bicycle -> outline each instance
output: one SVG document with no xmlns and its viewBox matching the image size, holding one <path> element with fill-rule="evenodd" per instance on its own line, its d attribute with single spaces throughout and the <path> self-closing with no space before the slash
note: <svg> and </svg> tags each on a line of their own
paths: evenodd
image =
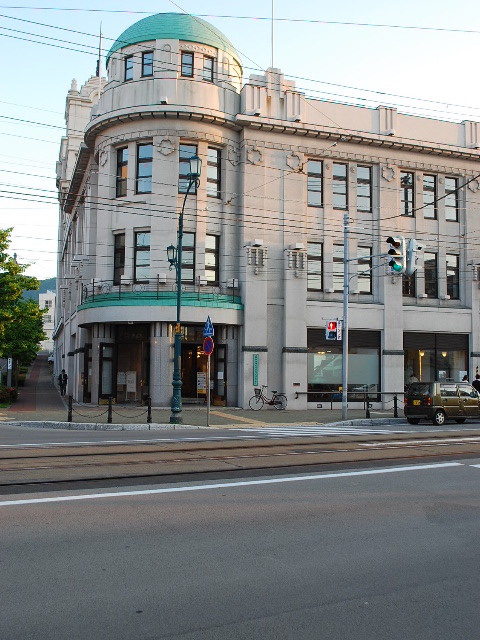
<svg viewBox="0 0 480 640">
<path fill-rule="evenodd" d="M 264 393 L 264 389 L 266 389 L 268 385 L 262 385 L 262 388 L 254 388 L 255 395 L 250 398 L 249 405 L 252 410 L 257 411 L 263 408 L 264 404 L 267 404 L 274 407 L 278 410 L 282 410 L 286 409 L 287 403 L 287 398 L 285 394 L 274 391 L 272 393 L 272 397 L 268 398 Z"/>
</svg>

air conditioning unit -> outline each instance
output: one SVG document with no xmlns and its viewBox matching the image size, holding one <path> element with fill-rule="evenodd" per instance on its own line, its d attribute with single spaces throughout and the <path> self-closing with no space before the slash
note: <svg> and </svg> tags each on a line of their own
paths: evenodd
<svg viewBox="0 0 480 640">
<path fill-rule="evenodd" d="M 263 239 L 254 239 L 251 244 L 252 247 L 259 247 L 263 246 Z"/>
<path fill-rule="evenodd" d="M 295 243 L 292 247 L 293 250 L 304 250 L 304 244 L 302 243 Z"/>
<path fill-rule="evenodd" d="M 159 284 L 165 284 L 167 280 L 167 275 L 164 273 L 160 274 L 157 274 L 157 280 Z"/>
</svg>

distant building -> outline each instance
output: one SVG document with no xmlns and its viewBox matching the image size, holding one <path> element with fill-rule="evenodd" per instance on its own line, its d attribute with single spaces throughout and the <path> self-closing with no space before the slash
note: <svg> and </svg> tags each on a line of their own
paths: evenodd
<svg viewBox="0 0 480 640">
<path fill-rule="evenodd" d="M 56 292 L 48 290 L 46 293 L 39 293 L 39 308 L 42 309 L 46 308 L 48 310 L 43 317 L 43 329 L 47 337 L 44 341 L 41 342 L 41 346 L 42 350 L 52 353 L 54 348 L 53 334 L 55 327 Z"/>
<path fill-rule="evenodd" d="M 392 406 L 391 391 L 401 393 L 412 375 L 421 380 L 458 379 L 480 363 L 479 217 L 480 201 L 480 123 L 455 123 L 401 114 L 393 107 L 372 109 L 308 98 L 276 68 L 251 76 L 242 88 L 242 62 L 233 45 L 217 29 L 202 20 L 181 14 L 159 14 L 136 22 L 117 39 L 107 57 L 108 82 L 103 81 L 99 101 L 99 78 L 90 78 L 79 91 L 74 81 L 66 102 L 67 131 L 62 140 L 57 175 L 60 202 L 55 347 L 57 368 L 66 368 L 75 398 L 94 403 L 111 395 L 120 402 L 150 396 L 154 405 L 167 406 L 171 398 L 176 307 L 176 273 L 169 269 L 166 246 L 176 245 L 178 214 L 184 202 L 189 158 L 196 152 L 204 162 L 198 190 L 188 196 L 185 207 L 182 273 L 182 394 L 185 400 L 202 397 L 206 357 L 203 351 L 203 327 L 209 314 L 215 329 L 215 348 L 212 360 L 214 402 L 245 407 L 257 384 L 287 393 L 289 408 L 305 408 L 332 397 L 338 400 L 342 379 L 342 343 L 326 339 L 325 324 L 343 316 L 344 261 L 344 224 L 349 227 L 349 391 L 354 401 L 366 390 L 379 405 Z M 417 239 L 423 246 L 417 271 L 410 277 L 394 275 L 385 260 L 390 235 Z"/>
</svg>

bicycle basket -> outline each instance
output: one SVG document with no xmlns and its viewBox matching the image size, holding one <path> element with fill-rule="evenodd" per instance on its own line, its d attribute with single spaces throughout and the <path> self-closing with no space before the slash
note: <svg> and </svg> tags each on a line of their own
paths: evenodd
<svg viewBox="0 0 480 640">
<path fill-rule="evenodd" d="M 257 397 L 261 396 L 261 390 L 260 388 L 255 388 L 254 390 L 256 398 Z"/>
</svg>

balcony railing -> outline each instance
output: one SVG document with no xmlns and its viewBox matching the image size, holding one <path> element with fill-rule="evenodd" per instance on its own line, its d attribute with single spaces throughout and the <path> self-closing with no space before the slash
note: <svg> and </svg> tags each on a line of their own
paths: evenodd
<svg viewBox="0 0 480 640">
<path fill-rule="evenodd" d="M 144 282 L 136 282 L 122 279 L 119 284 L 114 284 L 113 280 L 98 280 L 94 279 L 89 283 L 82 286 L 81 304 L 94 304 L 98 302 L 115 301 L 124 299 L 153 300 L 157 300 L 160 304 L 164 303 L 169 304 L 176 301 L 177 284 L 167 285 L 159 276 L 157 279 Z M 227 284 L 219 286 L 201 284 L 196 285 L 190 284 L 182 284 L 182 299 L 184 304 L 199 302 L 217 304 L 228 304 L 241 305 L 241 298 L 238 294 L 238 288 L 226 286 Z"/>
</svg>

